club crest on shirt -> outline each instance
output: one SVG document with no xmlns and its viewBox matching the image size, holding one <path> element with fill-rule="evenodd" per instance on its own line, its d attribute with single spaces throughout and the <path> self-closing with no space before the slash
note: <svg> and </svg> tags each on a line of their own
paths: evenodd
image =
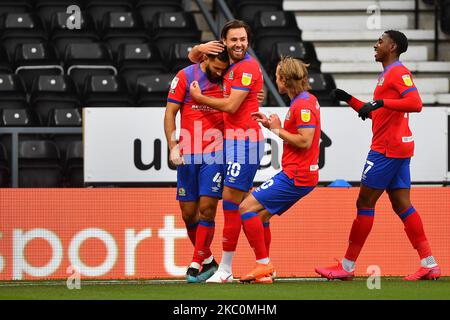
<svg viewBox="0 0 450 320">
<path fill-rule="evenodd" d="M 176 88 L 179 81 L 179 78 L 178 77 L 174 77 L 176 78 L 172 78 L 174 79 L 172 80 L 170 88 L 173 90 Z"/>
<path fill-rule="evenodd" d="M 402 76 L 403 82 L 404 82 L 406 86 L 413 86 L 413 83 L 411 78 L 410 75 L 404 75 Z"/>
<path fill-rule="evenodd" d="M 302 109 L 301 112 L 301 120 L 304 122 L 309 122 L 311 118 L 310 110 L 308 109 Z"/>
<path fill-rule="evenodd" d="M 234 74 L 233 70 L 231 71 L 230 71 L 228 79 L 231 80 L 233 80 L 234 76 Z"/>
<path fill-rule="evenodd" d="M 249 86 L 251 83 L 252 78 L 252 74 L 248 73 L 243 73 L 241 81 L 242 85 L 247 86 Z"/>
<path fill-rule="evenodd" d="M 384 82 L 384 77 L 380 77 L 382 78 L 379 78 L 379 80 L 377 84 L 378 86 L 382 86 Z"/>
</svg>

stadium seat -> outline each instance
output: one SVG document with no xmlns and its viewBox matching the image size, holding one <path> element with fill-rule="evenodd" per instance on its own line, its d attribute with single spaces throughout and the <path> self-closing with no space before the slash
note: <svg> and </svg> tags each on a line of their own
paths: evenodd
<svg viewBox="0 0 450 320">
<path fill-rule="evenodd" d="M 60 152 L 55 142 L 50 140 L 23 140 L 19 142 L 19 186 L 26 188 L 37 188 L 62 187 L 62 168 L 60 164 Z"/>
<path fill-rule="evenodd" d="M 179 12 L 183 11 L 183 0 L 138 0 L 136 4 L 136 9 L 139 13 L 146 28 L 151 28 L 154 18 L 157 13 L 164 12 L 168 13 L 169 12 Z"/>
<path fill-rule="evenodd" d="M 0 110 L 1 115 L 1 119 L 0 124 L 6 127 L 21 127 L 32 126 L 37 127 L 41 125 L 41 123 L 38 117 L 32 110 L 28 109 L 18 108 L 20 109 L 6 109 Z"/>
<path fill-rule="evenodd" d="M 334 98 L 330 97 L 331 91 L 336 88 L 336 85 L 333 78 L 331 74 L 323 73 L 309 73 L 309 81 L 311 88 L 310 92 L 316 96 L 321 106 L 339 106 L 339 101 Z"/>
<path fill-rule="evenodd" d="M 171 74 L 166 74 L 150 75 L 138 77 L 137 81 L 138 97 L 138 105 L 141 107 L 164 107 L 166 104 L 168 92 L 171 83 L 175 75 L 176 74 L 170 73 Z"/>
<path fill-rule="evenodd" d="M 9 167 L 8 156 L 6 150 L 6 148 L 0 142 L 0 187 L 7 187 L 9 183 Z"/>
<path fill-rule="evenodd" d="M 12 61 L 17 45 L 21 43 L 37 43 L 46 42 L 47 38 L 47 34 L 41 27 L 40 20 L 30 13 L 9 13 L 4 15 L 0 21 L 0 27 L 3 31 L 1 35 L 0 40 L 8 55 L 9 61 Z"/>
<path fill-rule="evenodd" d="M 65 60 L 66 73 L 71 76 L 80 93 L 83 88 L 86 78 L 91 75 L 117 75 L 117 69 L 112 64 L 112 57 L 111 52 L 108 47 L 100 43 L 72 43 L 67 46 L 65 54 Z"/>
<path fill-rule="evenodd" d="M 8 56 L 7 55 L 3 47 L 0 46 L 0 73 L 11 73 L 13 72 L 12 68 L 13 69 L 9 62 Z"/>
<path fill-rule="evenodd" d="M 60 63 L 54 48 L 53 47 L 43 43 L 34 43 L 30 44 L 26 43 L 21 43 L 16 48 L 15 57 L 14 61 L 15 73 L 20 75 L 22 78 L 26 87 L 27 91 L 30 91 L 34 78 L 40 75 L 61 75 L 64 73 L 64 69 Z"/>
<path fill-rule="evenodd" d="M 59 53 L 60 57 L 64 56 L 66 48 L 68 44 L 77 43 L 94 43 L 99 41 L 99 36 L 95 33 L 92 22 L 87 15 L 83 12 L 81 12 L 81 22 L 80 29 L 68 29 L 66 25 L 68 19 L 72 19 L 71 15 L 64 12 L 58 12 L 54 13 L 51 19 L 50 30 L 50 37 L 51 41 Z"/>
<path fill-rule="evenodd" d="M 108 43 L 113 53 L 114 57 L 117 57 L 117 53 L 120 45 L 125 44 L 141 44 L 150 42 L 150 38 L 147 33 L 145 33 L 141 21 L 131 12 L 110 12 L 105 14 L 102 25 L 103 40 Z"/>
<path fill-rule="evenodd" d="M 162 57 L 167 57 L 170 53 L 170 48 L 173 43 L 179 43 L 192 42 L 199 43 L 201 38 L 201 32 L 197 27 L 194 17 L 190 12 L 174 12 L 172 13 L 157 13 L 153 22 L 152 36 L 156 46 L 159 50 Z"/>
<path fill-rule="evenodd" d="M 60 117 L 64 114 L 58 114 L 58 121 L 54 122 L 55 118 L 52 114 L 54 114 L 56 110 L 67 110 L 80 109 L 81 107 L 75 87 L 71 78 L 67 76 L 54 76 L 42 75 L 34 79 L 35 80 L 32 87 L 30 99 L 30 104 L 39 116 L 45 126 L 57 125 L 64 120 Z M 75 119 L 68 119 L 73 121 Z"/>
<path fill-rule="evenodd" d="M 82 127 L 82 118 L 81 114 L 80 109 L 74 108 L 70 108 L 68 109 L 52 109 L 49 114 L 48 125 L 54 127 Z"/>
<path fill-rule="evenodd" d="M 270 61 L 273 49 L 276 45 L 276 43 L 283 42 L 302 42 L 301 34 L 301 30 L 297 28 L 294 12 L 274 11 L 272 12 L 260 12 L 257 14 L 257 18 L 255 22 L 256 27 L 255 28 L 254 47 L 258 56 L 261 61 Z"/>
<path fill-rule="evenodd" d="M 66 155 L 65 159 L 64 172 L 64 176 L 68 187 L 79 188 L 84 186 L 83 158 L 83 143 L 80 139 L 69 144 Z"/>
<path fill-rule="evenodd" d="M 4 14 L 17 13 L 21 13 L 30 12 L 32 9 L 32 5 L 33 7 L 32 1 L 28 0 L 3 0 L 1 1 L 0 2 L 0 16 L 3 16 Z"/>
<path fill-rule="evenodd" d="M 188 57 L 188 54 L 197 43 L 187 42 L 189 43 L 175 43 L 170 47 L 170 53 L 165 62 L 169 69 L 173 72 L 177 72 L 182 69 L 192 64 Z"/>
<path fill-rule="evenodd" d="M 313 70 L 316 72 L 320 72 L 320 67 L 321 63 L 318 59 L 314 46 L 311 42 L 308 42 L 278 42 L 273 48 L 269 71 L 270 74 L 275 74 L 276 66 L 282 56 L 288 56 L 300 59 L 306 63 L 310 65 L 308 70 Z"/>
<path fill-rule="evenodd" d="M 84 106 L 89 107 L 133 107 L 133 102 L 128 94 L 128 90 L 125 83 L 121 77 L 115 76 L 91 76 L 86 79 L 83 93 L 84 99 Z"/>
<path fill-rule="evenodd" d="M 80 10 L 83 6 L 83 1 L 79 0 L 35 0 L 35 10 L 37 14 L 40 18 L 44 27 L 48 30 L 50 30 L 53 15 L 57 13 L 67 13 L 67 8 L 73 5 L 79 6 Z"/>
<path fill-rule="evenodd" d="M 229 6 L 234 11 L 235 17 L 248 23 L 252 27 L 254 27 L 257 14 L 262 11 L 282 11 L 283 9 L 282 0 L 239 0 L 237 1 L 229 1 Z"/>
<path fill-rule="evenodd" d="M 167 71 L 162 62 L 157 49 L 153 47 L 148 43 L 142 44 L 124 44 L 120 46 L 116 65 L 118 66 L 119 74 L 123 77 L 126 82 L 127 86 L 134 95 L 136 92 L 136 81 L 139 76 L 164 73 Z"/>
<path fill-rule="evenodd" d="M 441 0 L 440 9 L 440 14 L 441 30 L 445 33 L 449 35 L 450 35 L 450 0 Z"/>
<path fill-rule="evenodd" d="M 24 85 L 20 76 L 13 74 L 0 74 L 0 109 L 7 109 L 26 108 L 27 106 L 26 94 Z"/>
<path fill-rule="evenodd" d="M 113 12 L 131 12 L 133 8 L 131 1 L 121 0 L 91 0 L 86 2 L 86 10 L 93 21 L 97 31 L 101 31 L 102 20 L 106 13 Z"/>
</svg>

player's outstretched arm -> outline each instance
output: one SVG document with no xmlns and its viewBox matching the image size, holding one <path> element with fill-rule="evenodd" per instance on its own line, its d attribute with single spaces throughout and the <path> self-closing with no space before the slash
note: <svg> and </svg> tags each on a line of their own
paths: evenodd
<svg viewBox="0 0 450 320">
<path fill-rule="evenodd" d="M 364 103 L 353 96 L 349 94 L 345 91 L 341 89 L 334 89 L 331 94 L 333 98 L 335 98 L 340 101 L 346 102 L 348 104 L 357 112 L 359 112 L 360 108 L 364 105 Z"/>
<path fill-rule="evenodd" d="M 215 40 L 205 43 L 194 46 L 190 52 L 189 51 L 188 57 L 191 62 L 196 63 L 201 62 L 202 60 L 203 55 L 213 54 L 216 55 L 222 52 L 224 48 L 224 45 L 219 41 Z"/>
<path fill-rule="evenodd" d="M 214 109 L 232 114 L 236 112 L 249 93 L 249 91 L 245 90 L 231 89 L 229 97 L 225 98 L 215 98 L 206 96 L 202 94 L 200 87 L 197 81 L 193 81 L 190 86 L 190 94 L 193 99 L 197 102 L 201 104 L 206 105 Z"/>
<path fill-rule="evenodd" d="M 422 108 L 422 101 L 418 92 L 414 87 L 415 90 L 412 90 L 407 93 L 400 99 L 384 99 L 384 107 L 395 111 L 404 112 L 421 112 Z"/>
<path fill-rule="evenodd" d="M 301 128 L 297 130 L 297 133 L 293 134 L 282 128 L 281 124 L 281 120 L 279 118 L 277 114 L 271 114 L 268 121 L 269 123 L 270 130 L 277 135 L 283 140 L 288 143 L 298 148 L 307 149 L 311 146 L 314 136 L 315 128 Z"/>
</svg>

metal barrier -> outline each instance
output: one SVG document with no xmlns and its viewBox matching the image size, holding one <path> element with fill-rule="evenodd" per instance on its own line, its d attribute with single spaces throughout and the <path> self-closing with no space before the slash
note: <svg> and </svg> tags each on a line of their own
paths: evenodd
<svg viewBox="0 0 450 320">
<path fill-rule="evenodd" d="M 4 127 L 0 129 L 0 135 L 5 134 L 11 135 L 11 160 L 10 158 L 11 166 L 11 187 L 15 188 L 19 188 L 18 179 L 18 165 L 19 161 L 18 157 L 19 135 L 24 134 L 82 134 L 82 127 L 66 127 L 62 128 L 38 127 Z"/>
</svg>

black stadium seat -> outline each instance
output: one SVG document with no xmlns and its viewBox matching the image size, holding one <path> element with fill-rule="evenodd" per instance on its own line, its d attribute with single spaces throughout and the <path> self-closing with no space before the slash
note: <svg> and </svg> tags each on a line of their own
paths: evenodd
<svg viewBox="0 0 450 320">
<path fill-rule="evenodd" d="M 133 8 L 131 1 L 121 0 L 89 0 L 86 4 L 86 10 L 93 21 L 97 30 L 101 30 L 101 25 L 104 17 L 106 13 L 113 12 L 131 12 Z"/>
<path fill-rule="evenodd" d="M 138 0 L 136 4 L 136 9 L 139 13 L 146 28 L 150 28 L 151 27 L 156 14 L 161 12 L 165 13 L 174 12 L 179 12 L 183 11 L 183 0 Z"/>
<path fill-rule="evenodd" d="M 13 74 L 0 74 L 0 109 L 26 108 L 27 106 L 26 94 L 24 85 L 20 76 Z"/>
<path fill-rule="evenodd" d="M 232 1 L 229 1 L 230 6 L 235 14 L 235 17 L 246 22 L 253 27 L 255 24 L 255 20 L 258 13 L 262 11 L 282 11 L 283 9 L 282 0 L 236 0 Z"/>
<path fill-rule="evenodd" d="M 102 26 L 103 40 L 108 43 L 115 57 L 116 57 L 120 45 L 129 44 L 141 44 L 150 42 L 150 37 L 144 30 L 143 26 L 138 17 L 131 12 L 110 12 L 105 14 Z"/>
<path fill-rule="evenodd" d="M 68 76 L 55 76 L 41 75 L 34 81 L 30 98 L 30 104 L 32 108 L 38 114 L 42 121 L 43 125 L 58 125 L 54 122 L 55 118 L 51 116 L 56 112 L 53 110 L 76 110 L 81 108 L 76 89 L 71 78 Z"/>
<path fill-rule="evenodd" d="M 443 32 L 449 35 L 450 35 L 450 0 L 441 0 L 440 7 L 440 16 L 441 28 Z"/>
<path fill-rule="evenodd" d="M 37 188 L 62 187 L 62 168 L 60 164 L 60 152 L 55 142 L 50 140 L 24 140 L 19 142 L 19 186 L 27 188 Z"/>
<path fill-rule="evenodd" d="M 89 107 L 133 107 L 133 102 L 129 96 L 126 85 L 122 78 L 115 76 L 91 76 L 86 79 L 84 90 L 84 106 Z"/>
<path fill-rule="evenodd" d="M 10 62 L 13 58 L 17 45 L 23 43 L 39 43 L 47 41 L 47 35 L 42 27 L 39 19 L 31 13 L 10 13 L 3 16 L 0 22 L 0 29 L 3 29 L 0 40 L 7 53 Z"/>
<path fill-rule="evenodd" d="M 183 43 L 175 43 L 171 46 L 169 55 L 166 59 L 165 62 L 169 69 L 174 72 L 178 72 L 181 69 L 192 64 L 188 58 L 188 54 L 197 43 L 187 42 Z"/>
<path fill-rule="evenodd" d="M 0 187 L 7 187 L 9 183 L 9 165 L 8 156 L 6 150 L 6 148 L 0 142 Z"/>
<path fill-rule="evenodd" d="M 81 20 L 80 29 L 67 29 L 67 19 L 73 19 L 72 15 L 65 12 L 58 12 L 53 14 L 51 21 L 50 31 L 51 35 L 51 41 L 57 49 L 57 50 L 62 58 L 64 56 L 67 45 L 74 43 L 94 43 L 99 41 L 100 37 L 95 33 L 92 21 L 89 18 L 84 12 L 81 12 Z"/>
<path fill-rule="evenodd" d="M 137 79 L 138 101 L 138 105 L 141 107 L 164 107 L 166 104 L 168 92 L 171 83 L 175 75 L 176 74 L 171 73 L 167 74 L 162 74 L 154 75 L 142 76 Z"/>
<path fill-rule="evenodd" d="M 83 187 L 84 185 L 83 160 L 84 156 L 83 151 L 83 143 L 80 139 L 76 141 L 74 141 L 68 145 L 65 159 L 64 170 L 64 176 L 68 187 L 77 188 Z"/>
<path fill-rule="evenodd" d="M 170 48 L 173 43 L 190 42 L 199 43 L 201 38 L 201 32 L 198 28 L 192 13 L 184 12 L 174 12 L 170 13 L 157 13 L 153 22 L 152 35 L 155 44 L 159 50 L 162 57 L 167 57 L 170 53 Z"/>
<path fill-rule="evenodd" d="M 52 18 L 54 14 L 59 13 L 66 13 L 68 7 L 75 5 L 82 9 L 83 2 L 79 0 L 35 0 L 35 9 L 37 14 L 40 18 L 44 27 L 50 31 Z"/>
<path fill-rule="evenodd" d="M 80 108 L 57 109 L 55 108 L 50 111 L 48 122 L 48 125 L 52 127 L 82 127 L 82 118 Z"/>
<path fill-rule="evenodd" d="M 299 59 L 310 65 L 308 70 L 314 70 L 319 73 L 320 71 L 321 62 L 318 60 L 314 45 L 310 42 L 303 41 L 305 42 L 277 42 L 273 48 L 271 60 L 269 70 L 272 75 L 275 71 L 276 65 L 282 56 L 288 56 Z"/>
<path fill-rule="evenodd" d="M 0 110 L 1 118 L 0 125 L 7 127 L 23 127 L 30 126 L 37 127 L 41 125 L 41 123 L 36 113 L 29 109 L 19 108 L 21 109 L 6 109 Z"/>
<path fill-rule="evenodd" d="M 111 52 L 108 47 L 100 43 L 72 43 L 67 46 L 64 59 L 65 63 L 66 73 L 71 76 L 80 93 L 83 88 L 86 78 L 91 75 L 117 75 L 117 70 L 113 65 Z"/>
<path fill-rule="evenodd" d="M 13 72 L 12 68 L 13 69 L 9 62 L 9 59 L 3 47 L 0 46 L 0 73 L 11 73 Z"/>
<path fill-rule="evenodd" d="M 157 49 L 153 47 L 148 43 L 143 44 L 125 44 L 120 46 L 117 59 L 117 63 L 119 74 L 123 77 L 133 94 L 136 93 L 136 81 L 139 76 L 164 73 L 167 71 L 162 62 Z"/>
<path fill-rule="evenodd" d="M 32 9 L 33 4 L 32 0 L 1 0 L 0 3 L 0 16 L 11 13 L 21 13 L 30 12 Z"/>
<path fill-rule="evenodd" d="M 309 83 L 312 88 L 311 93 L 315 95 L 322 106 L 339 106 L 339 101 L 330 97 L 330 93 L 333 89 L 337 89 L 333 78 L 331 74 L 325 73 L 309 73 Z"/>
<path fill-rule="evenodd" d="M 34 78 L 40 75 L 63 75 L 64 70 L 54 48 L 46 43 L 21 43 L 16 48 L 15 57 L 14 61 L 15 73 L 20 75 L 22 78 L 28 91 L 30 91 Z"/>
</svg>

